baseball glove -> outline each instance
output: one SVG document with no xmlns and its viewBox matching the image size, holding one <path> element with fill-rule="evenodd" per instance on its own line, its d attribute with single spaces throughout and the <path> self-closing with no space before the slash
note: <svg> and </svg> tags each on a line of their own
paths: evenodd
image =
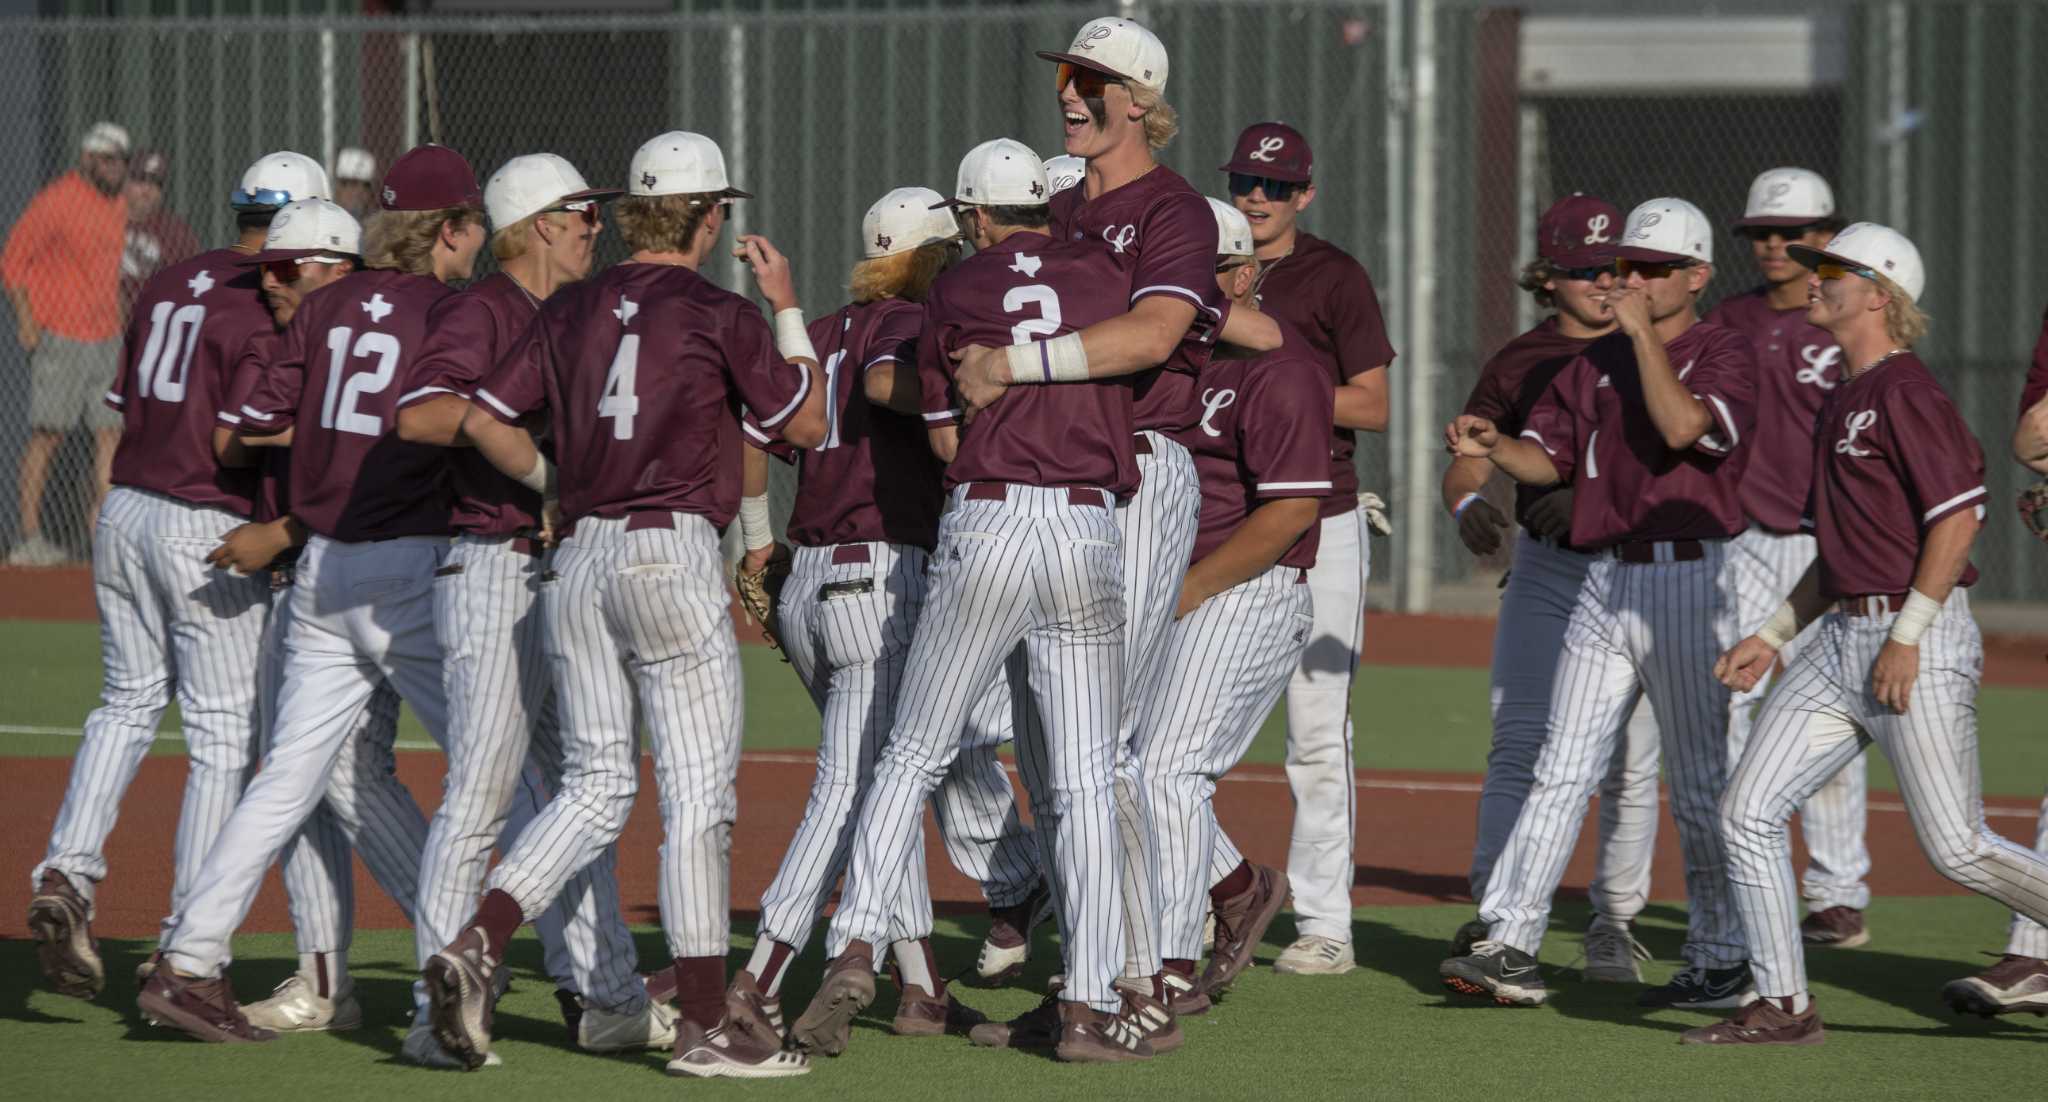
<svg viewBox="0 0 2048 1102">
<path fill-rule="evenodd" d="M 1391 535 L 1393 530 L 1386 504 L 1376 493 L 1368 491 L 1359 494 L 1360 505 L 1365 511 L 1368 527 L 1372 534 L 1383 537 Z"/>
<path fill-rule="evenodd" d="M 2020 493 L 2017 503 L 2018 511 L 2027 528 L 2038 538 L 2048 542 L 2048 479 L 2037 482 Z"/>
<path fill-rule="evenodd" d="M 750 619 L 759 624 L 769 644 L 780 651 L 781 645 L 774 628 L 774 611 L 791 568 L 788 549 L 778 545 L 761 571 L 749 573 L 743 569 L 735 569 L 734 584 L 739 598 Z"/>
</svg>

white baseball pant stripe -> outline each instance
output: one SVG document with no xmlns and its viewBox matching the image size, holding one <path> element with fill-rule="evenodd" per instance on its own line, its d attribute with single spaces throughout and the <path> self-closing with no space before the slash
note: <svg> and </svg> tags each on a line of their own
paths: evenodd
<svg viewBox="0 0 2048 1102">
<path fill-rule="evenodd" d="M 539 556 L 520 549 L 510 537 L 458 536 L 435 584 L 435 625 L 443 657 L 443 684 L 449 711 L 448 768 L 441 801 L 426 837 L 421 865 L 416 947 L 421 964 L 457 938 L 477 905 L 492 849 L 502 837 L 509 852 L 519 832 L 546 803 L 562 757 L 558 716 L 549 679 L 538 598 L 545 566 Z M 614 857 L 611 852 L 577 872 L 535 925 L 551 963 L 568 966 L 553 977 L 597 1006 L 624 1012 L 636 1011 L 645 999 L 630 935 L 619 907 Z"/>
<path fill-rule="evenodd" d="M 1124 604 L 1120 534 L 1109 508 L 1073 503 L 1072 498 L 1097 493 L 1008 485 L 1003 500 L 969 499 L 967 485 L 954 490 L 954 507 L 943 517 L 924 610 L 918 620 L 892 731 L 862 807 L 841 904 L 832 924 L 832 939 L 880 943 L 888 937 L 891 912 L 921 832 L 921 809 L 960 752 L 962 727 L 998 672 L 1007 669 L 1014 698 L 1019 765 L 1030 789 L 1041 850 L 1047 854 L 1068 968 L 1064 998 L 1108 1011 L 1121 1006 L 1113 984 L 1124 958 L 1123 862 L 1104 859 L 1121 843 L 1115 786 L 1124 675 Z"/>
<path fill-rule="evenodd" d="M 1484 898 L 1493 867 L 1527 800 L 1537 760 L 1547 737 L 1552 693 L 1565 634 L 1593 556 L 1540 540 L 1524 532 L 1519 535 L 1496 623 L 1491 672 L 1490 700 L 1493 735 L 1478 807 L 1476 836 L 1469 881 L 1474 900 Z M 1639 702 L 1629 715 L 1613 761 L 1599 782 L 1599 845 L 1590 897 L 1596 914 L 1619 923 L 1631 922 L 1647 904 L 1658 823 L 1659 736 L 1652 709 Z"/>
<path fill-rule="evenodd" d="M 1760 996 L 1784 998 L 1807 990 L 1798 893 L 1791 866 L 1787 824 L 1803 800 L 1873 740 L 1884 750 L 1900 783 L 1903 801 L 1923 851 L 1941 874 L 2038 922 L 2048 921 L 2048 858 L 1995 834 L 1984 821 L 1975 705 L 1983 664 L 1982 641 L 1964 589 L 1958 587 L 1920 643 L 1920 669 L 1903 716 L 1879 704 L 1870 689 L 1870 669 L 1888 637 L 1893 615 L 1853 616 L 1831 611 L 1769 699 L 1722 805 L 1722 819 L 1730 855 L 1730 881 L 1749 937 L 1754 976 Z"/>
<path fill-rule="evenodd" d="M 1603 553 L 1590 564 L 1564 639 L 1555 680 L 1548 729 L 1527 800 L 1495 864 L 1479 911 L 1494 938 L 1533 955 L 1539 950 L 1551 905 L 1585 817 L 1588 799 L 1611 761 L 1628 712 L 1646 695 L 1654 710 L 1670 775 L 1673 809 L 1685 862 L 1690 921 L 1684 959 L 1699 967 L 1731 967 L 1747 959 L 1740 923 L 1729 898 L 1718 808 L 1728 775 L 1726 752 L 1727 689 L 1712 676 L 1714 660 L 1736 640 L 1736 612 L 1726 584 L 1726 541 L 1702 541 L 1700 560 L 1673 561 L 1666 545 L 1657 545 L 1658 563 L 1630 564 Z"/>
<path fill-rule="evenodd" d="M 1217 880 L 1210 860 L 1224 836 L 1212 805 L 1217 780 L 1240 761 L 1294 673 L 1315 626 L 1311 593 L 1300 568 L 1276 566 L 1209 599 L 1170 626 L 1159 688 L 1141 714 L 1135 747 L 1159 845 L 1161 945 L 1165 957 L 1197 961 L 1202 955 L 1202 928 L 1209 909 L 1208 890 Z"/>
<path fill-rule="evenodd" d="M 664 834 L 658 896 L 669 950 L 674 957 L 724 956 L 730 933 L 730 832 L 736 812 L 736 780 L 743 722 L 739 655 L 729 613 L 718 534 L 706 518 L 693 514 L 664 515 L 662 527 L 642 513 L 633 518 L 581 518 L 554 554 L 556 580 L 543 587 L 541 603 L 547 652 L 563 724 L 563 779 L 558 792 L 491 874 L 488 886 L 509 892 L 527 915 L 541 914 L 578 872 L 610 849 L 626 823 L 638 785 L 638 720 L 644 720 L 651 744 Z"/>
<path fill-rule="evenodd" d="M 424 820 L 415 805 L 397 822 L 368 817 L 372 792 L 397 785 L 391 746 L 358 737 L 365 713 L 380 684 L 394 688 L 437 741 L 445 742 L 446 716 L 440 681 L 440 653 L 433 634 L 431 582 L 449 547 L 444 537 L 406 537 L 367 543 L 346 543 L 315 535 L 299 560 L 285 635 L 285 670 L 270 750 L 206 859 L 205 867 L 165 946 L 165 958 L 185 975 L 215 975 L 227 957 L 229 939 L 245 917 L 268 867 L 324 798 L 366 862 L 401 859 L 411 838 L 424 836 Z"/>
<path fill-rule="evenodd" d="M 1802 895 L 1814 913 L 1837 905 L 1865 910 L 1871 894 L 1866 880 L 1872 863 L 1867 844 L 1867 759 L 1859 754 L 1810 796 L 1799 814 L 1810 860 L 1802 879 Z M 1752 526 L 1729 543 L 1744 637 L 1759 630 L 1796 586 L 1818 553 L 1814 537 L 1803 533 L 1780 535 Z M 1767 693 L 1771 679 L 1767 676 L 1748 692 L 1732 694 L 1729 731 L 1731 767 L 1740 760 L 1761 701 Z M 1782 665 L 1788 669 L 1816 628 L 1811 625 L 1779 652 Z"/>
<path fill-rule="evenodd" d="M 255 670 L 268 588 L 264 577 L 239 577 L 207 565 L 205 557 L 243 518 L 138 489 L 116 485 L 101 502 L 94 539 L 93 580 L 100 620 L 104 676 L 100 706 L 89 715 L 44 859 L 31 873 L 31 891 L 49 868 L 63 872 L 90 905 L 106 872 L 105 841 L 114 827 L 122 798 L 140 766 L 173 693 L 179 702 L 189 765 L 174 846 L 173 914 L 189 899 L 202 863 L 242 791 L 257 750 Z"/>
<path fill-rule="evenodd" d="M 1127 620 L 1125 639 L 1125 676 L 1116 785 L 1121 841 L 1123 908 L 1127 924 L 1124 975 L 1149 978 L 1161 969 L 1158 846 L 1133 745 L 1140 714 L 1161 685 L 1167 640 L 1199 529 L 1200 483 L 1190 452 L 1176 441 L 1150 430 L 1138 434 L 1152 450 L 1136 454 L 1141 480 L 1138 490 L 1118 505 L 1114 515 L 1122 536 L 1122 572 Z"/>
<path fill-rule="evenodd" d="M 2015 911 L 2012 920 L 2006 953 L 2039 959 L 2048 959 L 2048 927 Z M 2048 796 L 2044 796 L 2034 847 L 2036 853 L 2048 856 Z"/>
</svg>

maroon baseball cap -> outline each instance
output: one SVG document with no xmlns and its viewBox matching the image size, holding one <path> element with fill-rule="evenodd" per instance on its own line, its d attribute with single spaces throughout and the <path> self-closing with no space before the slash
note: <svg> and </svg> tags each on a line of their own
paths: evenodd
<svg viewBox="0 0 2048 1102">
<path fill-rule="evenodd" d="M 1312 151 L 1304 136 L 1292 127 L 1280 122 L 1259 122 L 1246 127 L 1238 137 L 1231 160 L 1221 167 L 1222 171 L 1261 177 L 1285 182 L 1306 183 L 1311 180 Z"/>
<path fill-rule="evenodd" d="M 1609 264 L 1615 260 L 1625 220 L 1618 208 L 1604 200 L 1575 192 L 1550 206 L 1538 220 L 1537 255 L 1558 268 L 1586 268 Z"/>
<path fill-rule="evenodd" d="M 143 180 L 161 185 L 166 182 L 168 170 L 168 157 L 162 150 L 146 150 L 137 153 L 130 159 L 129 174 L 131 178 Z"/>
<path fill-rule="evenodd" d="M 450 148 L 435 144 L 426 144 L 407 151 L 395 161 L 385 175 L 380 195 L 382 209 L 396 211 L 438 210 L 461 207 L 483 209 L 483 195 L 472 167 L 462 155 Z"/>
</svg>

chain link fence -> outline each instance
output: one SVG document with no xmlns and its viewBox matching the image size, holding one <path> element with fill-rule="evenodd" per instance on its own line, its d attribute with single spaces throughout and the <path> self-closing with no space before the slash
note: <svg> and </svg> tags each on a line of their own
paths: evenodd
<svg viewBox="0 0 2048 1102">
<path fill-rule="evenodd" d="M 1030 52 L 1061 47 L 1084 20 L 1114 9 L 1147 21 L 1173 53 L 1169 95 L 1184 129 L 1163 160 L 1216 195 L 1235 132 L 1259 118 L 1286 119 L 1315 142 L 1319 196 L 1303 224 L 1351 250 L 1375 275 L 1395 341 L 1393 431 L 1361 441 L 1362 480 L 1394 503 L 1398 533 L 1376 549 L 1375 602 L 1412 609 L 1485 610 L 1503 563 L 1476 561 L 1458 545 L 1437 504 L 1441 424 L 1456 412 L 1487 354 L 1534 319 L 1514 282 L 1543 205 L 1576 189 L 1628 206 L 1657 194 L 1685 195 L 1722 223 L 1738 215 L 1750 177 L 1773 164 L 1802 164 L 1830 177 L 1845 213 L 1901 225 L 1927 252 L 1934 334 L 1922 348 L 1964 408 L 1989 455 L 1993 510 L 1979 556 L 1987 600 L 2048 599 L 2048 577 L 2008 508 L 2023 475 L 2006 457 L 2021 376 L 2048 290 L 2048 265 L 2017 244 L 2048 221 L 2037 187 L 2048 142 L 2030 59 L 2048 45 L 2048 11 L 2030 2 L 1711 4 L 1529 3 L 1513 9 L 1464 1 L 1154 0 L 1139 5 L 777 2 L 692 4 L 662 15 L 199 18 L 5 21 L 0 50 L 0 140 L 17 153 L 0 166 L 0 217 L 18 238 L 31 198 L 80 164 L 79 139 L 97 120 L 113 120 L 167 160 L 160 205 L 206 247 L 231 239 L 227 194 L 251 159 L 292 148 L 329 163 L 343 146 L 367 148 L 381 168 L 410 145 L 437 139 L 464 152 L 484 176 L 513 155 L 545 149 L 567 156 L 595 183 L 616 183 L 641 140 L 676 126 L 708 133 L 723 145 L 734 180 L 759 196 L 738 206 L 739 229 L 768 233 L 792 256 L 804 301 L 815 311 L 841 302 L 865 205 L 902 183 L 949 189 L 958 157 L 976 142 L 1005 133 L 1050 154 L 1060 143 L 1051 69 Z M 0 478 L 0 537 L 12 556 L 83 559 L 96 489 L 94 428 L 83 416 L 38 428 L 30 356 L 0 334 L 0 473 L 48 450 L 47 478 Z M 123 217 L 80 215 L 92 232 L 120 235 L 130 282 L 177 252 L 145 186 L 112 182 L 134 202 Z M 119 274 L 108 270 L 52 290 L 97 333 L 120 325 Z M 1707 303 L 1753 284 L 1744 244 L 1727 237 Z M 728 264 L 710 275 L 736 287 L 743 274 Z M 608 234 L 601 263 L 624 250 Z"/>
</svg>

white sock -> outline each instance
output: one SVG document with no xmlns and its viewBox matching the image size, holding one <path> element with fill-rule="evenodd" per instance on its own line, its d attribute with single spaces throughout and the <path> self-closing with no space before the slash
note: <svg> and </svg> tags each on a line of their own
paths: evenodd
<svg viewBox="0 0 2048 1102">
<path fill-rule="evenodd" d="M 1805 1013 L 1811 1005 L 1811 999 L 1809 993 L 1803 991 L 1793 995 L 1781 997 L 1767 997 L 1767 1001 L 1775 1004 L 1781 1009 L 1788 1013 L 1796 1015 Z"/>
<path fill-rule="evenodd" d="M 938 987 L 927 941 L 920 939 L 907 939 L 894 942 L 891 947 L 891 954 L 897 965 L 903 985 L 920 987 L 927 995 L 936 995 Z"/>
</svg>

